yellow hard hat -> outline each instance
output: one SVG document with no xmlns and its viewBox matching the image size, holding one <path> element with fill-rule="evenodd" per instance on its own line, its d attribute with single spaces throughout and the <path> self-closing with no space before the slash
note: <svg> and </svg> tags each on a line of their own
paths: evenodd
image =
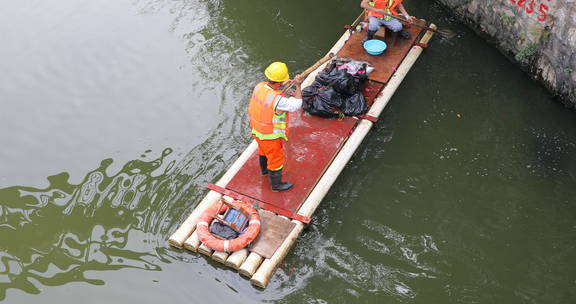
<svg viewBox="0 0 576 304">
<path fill-rule="evenodd" d="M 282 82 L 287 80 L 290 78 L 288 73 L 288 69 L 285 63 L 281 62 L 274 62 L 268 66 L 265 71 L 265 74 L 268 79 L 275 82 Z"/>
</svg>

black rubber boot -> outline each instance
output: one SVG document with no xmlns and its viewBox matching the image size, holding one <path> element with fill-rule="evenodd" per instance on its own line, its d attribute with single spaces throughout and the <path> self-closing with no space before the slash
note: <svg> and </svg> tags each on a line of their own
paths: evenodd
<svg viewBox="0 0 576 304">
<path fill-rule="evenodd" d="M 411 37 L 410 33 L 409 33 L 403 29 L 399 32 L 399 36 L 403 39 L 410 39 Z"/>
<path fill-rule="evenodd" d="M 269 176 L 272 187 L 271 186 L 272 191 L 284 191 L 290 189 L 293 185 L 292 183 L 288 182 L 282 182 L 282 169 L 274 171 L 273 170 L 269 170 Z"/>
<path fill-rule="evenodd" d="M 377 31 L 375 31 L 367 30 L 367 32 L 366 36 L 362 41 L 362 46 L 366 41 L 374 39 L 374 36 Z"/>
<path fill-rule="evenodd" d="M 269 170 L 267 168 L 267 157 L 265 156 L 259 155 L 259 163 L 261 171 L 261 175 L 263 176 L 268 174 L 269 172 Z"/>
</svg>

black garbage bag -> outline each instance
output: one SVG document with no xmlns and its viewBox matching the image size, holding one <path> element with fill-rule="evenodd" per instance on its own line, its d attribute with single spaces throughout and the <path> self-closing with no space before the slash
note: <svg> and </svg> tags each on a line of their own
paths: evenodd
<svg viewBox="0 0 576 304">
<path fill-rule="evenodd" d="M 325 118 L 334 118 L 340 116 L 340 108 L 344 105 L 342 96 L 333 89 L 329 87 L 322 86 L 319 84 L 314 84 L 306 88 L 302 91 L 303 101 L 303 106 L 304 110 L 313 115 Z"/>
<path fill-rule="evenodd" d="M 321 85 L 329 87 L 333 87 L 335 91 L 341 94 L 350 95 L 354 94 L 357 90 L 357 85 L 352 77 L 344 70 L 339 70 L 336 68 L 332 68 L 331 70 L 320 72 L 316 79 Z"/>
<path fill-rule="evenodd" d="M 344 105 L 342 109 L 343 114 L 349 116 L 354 116 L 364 114 L 367 110 L 367 105 L 364 97 L 360 92 L 357 93 L 348 97 L 344 100 Z"/>
<path fill-rule="evenodd" d="M 346 96 L 355 94 L 359 89 L 359 82 L 357 78 L 349 74 L 344 70 L 340 70 L 334 69 L 338 71 L 337 74 L 340 77 L 337 77 L 333 85 L 334 90 L 339 93 Z"/>
<path fill-rule="evenodd" d="M 323 86 L 332 86 L 337 79 L 336 79 L 334 71 L 338 71 L 337 70 L 334 65 L 329 65 L 322 71 L 316 75 L 315 79 L 315 83 L 317 83 Z"/>
<path fill-rule="evenodd" d="M 340 70 L 335 66 L 332 67 L 329 67 L 317 75 L 315 80 L 319 83 L 325 86 L 332 86 L 336 92 L 346 95 L 353 95 L 361 90 L 361 86 L 367 79 L 367 73 L 359 73 L 353 76 L 344 69 Z"/>
<path fill-rule="evenodd" d="M 339 70 L 336 64 L 332 64 L 327 66 L 324 70 L 317 75 L 313 84 L 302 91 L 303 99 L 303 107 L 309 114 L 326 118 L 333 118 L 341 116 L 342 114 L 350 116 L 359 115 L 365 113 L 367 109 L 366 101 L 361 93 L 362 84 L 367 80 L 367 76 L 365 72 L 352 75 L 346 69 Z M 362 70 L 365 71 L 365 65 Z"/>
</svg>

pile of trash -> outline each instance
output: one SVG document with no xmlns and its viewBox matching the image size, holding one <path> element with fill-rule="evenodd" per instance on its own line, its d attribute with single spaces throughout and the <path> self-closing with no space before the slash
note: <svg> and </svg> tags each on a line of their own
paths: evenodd
<svg viewBox="0 0 576 304">
<path fill-rule="evenodd" d="M 323 71 L 318 74 L 311 86 L 304 88 L 302 92 L 303 98 L 303 107 L 305 111 L 312 115 L 327 118 L 334 118 L 344 116 L 354 116 L 364 114 L 367 110 L 367 105 L 361 91 L 364 83 L 368 78 L 368 73 L 372 72 L 374 68 L 364 61 L 357 61 L 347 58 L 334 58 L 326 67 Z"/>
</svg>

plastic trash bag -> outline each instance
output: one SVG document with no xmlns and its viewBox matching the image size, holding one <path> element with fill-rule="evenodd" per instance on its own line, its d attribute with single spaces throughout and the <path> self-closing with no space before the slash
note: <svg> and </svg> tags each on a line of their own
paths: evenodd
<svg viewBox="0 0 576 304">
<path fill-rule="evenodd" d="M 364 114 L 367 110 L 367 105 L 363 95 L 359 92 L 355 94 L 350 96 L 345 99 L 343 108 L 342 109 L 343 114 L 349 116 L 354 116 Z"/>
<path fill-rule="evenodd" d="M 304 110 L 313 115 L 325 118 L 334 118 L 340 115 L 340 109 L 344 104 L 341 95 L 332 88 L 315 83 L 311 86 L 307 87 L 302 91 L 303 101 L 303 106 Z"/>
<path fill-rule="evenodd" d="M 353 60 L 340 65 L 338 67 L 339 70 L 345 70 L 352 75 L 365 74 L 369 74 L 374 71 L 374 69 L 368 62 L 362 61 L 355 61 Z"/>
<path fill-rule="evenodd" d="M 335 74 L 335 80 L 333 86 L 334 90 L 339 93 L 345 95 L 352 95 L 359 91 L 359 83 L 358 79 L 348 73 L 344 70 L 332 69 L 331 73 Z"/>
<path fill-rule="evenodd" d="M 302 90 L 304 104 L 303 105 L 304 110 L 313 115 L 326 118 L 334 118 L 342 115 L 342 114 L 350 116 L 359 115 L 365 113 L 367 109 L 366 102 L 361 92 L 362 85 L 367 80 L 366 67 L 365 63 L 360 63 L 361 67 L 355 70 L 355 75 L 350 74 L 347 69 L 339 69 L 339 64 L 334 62 L 317 75 L 314 83 Z M 350 63 L 350 60 L 345 60 L 344 63 Z"/>
<path fill-rule="evenodd" d="M 341 94 L 349 95 L 353 95 L 359 90 L 359 86 L 360 82 L 359 79 L 355 79 L 353 75 L 351 75 L 345 70 L 340 70 L 336 68 L 332 68 L 331 70 L 322 72 L 317 75 L 316 80 L 318 83 L 324 86 L 333 87 L 335 91 Z"/>
<path fill-rule="evenodd" d="M 316 76 L 315 81 L 324 86 L 332 86 L 342 78 L 342 73 L 336 69 L 332 67 L 327 67 L 326 69 L 322 71 Z"/>
</svg>

